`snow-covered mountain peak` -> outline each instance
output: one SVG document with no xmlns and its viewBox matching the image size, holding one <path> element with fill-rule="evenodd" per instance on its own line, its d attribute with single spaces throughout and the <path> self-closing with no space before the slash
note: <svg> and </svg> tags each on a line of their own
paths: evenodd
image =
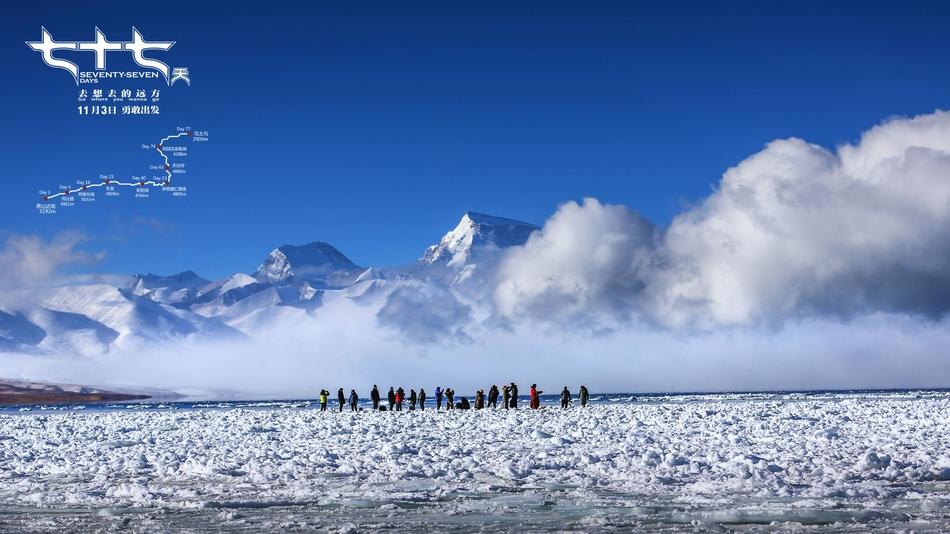
<svg viewBox="0 0 950 534">
<path fill-rule="evenodd" d="M 333 246 L 325 242 L 320 241 L 300 246 L 290 245 L 284 245 L 272 251 L 254 274 L 254 278 L 261 282 L 274 284 L 285 281 L 293 277 L 306 280 L 319 279 L 325 278 L 332 273 L 362 271 L 362 268 L 355 264 Z"/>
<path fill-rule="evenodd" d="M 166 276 L 151 274 L 138 274 L 134 276 L 129 284 L 128 288 L 134 295 L 141 296 L 149 295 L 151 299 L 159 302 L 174 303 L 190 300 L 199 294 L 200 290 L 212 282 L 198 275 L 192 271 L 188 270 L 174 275 Z"/>
<path fill-rule="evenodd" d="M 443 236 L 439 244 L 430 246 L 419 261 L 425 264 L 443 263 L 449 265 L 462 265 L 468 260 L 474 248 L 487 245 L 502 248 L 524 244 L 532 232 L 539 229 L 536 225 L 516 220 L 473 212 L 466 212 L 455 228 Z"/>
</svg>

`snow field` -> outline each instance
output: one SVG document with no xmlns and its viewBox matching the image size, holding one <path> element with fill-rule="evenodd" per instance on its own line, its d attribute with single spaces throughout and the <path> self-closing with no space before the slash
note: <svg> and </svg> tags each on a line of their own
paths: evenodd
<svg viewBox="0 0 950 534">
<path fill-rule="evenodd" d="M 262 409 L 83 412 L 0 416 L 0 502 L 5 507 L 26 506 L 41 510 L 74 507 L 190 510 L 251 509 L 296 505 L 391 511 L 392 503 L 418 503 L 458 514 L 548 506 L 552 502 L 585 506 L 606 495 L 629 513 L 673 524 L 790 521 L 805 524 L 863 521 L 921 522 L 915 528 L 950 524 L 950 394 L 915 399 L 885 398 L 810 400 L 750 401 L 722 398 L 682 402 L 599 405 L 589 408 L 462 412 L 342 413 L 295 409 Z"/>
</svg>

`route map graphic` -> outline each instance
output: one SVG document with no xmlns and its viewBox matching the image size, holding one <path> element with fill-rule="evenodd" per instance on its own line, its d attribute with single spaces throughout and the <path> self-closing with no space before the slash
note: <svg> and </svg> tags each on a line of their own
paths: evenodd
<svg viewBox="0 0 950 534">
<path fill-rule="evenodd" d="M 102 174 L 96 179 L 80 179 L 71 184 L 63 184 L 54 189 L 39 190 L 40 201 L 36 206 L 38 213 L 46 215 L 52 215 L 63 209 L 67 209 L 79 204 L 95 203 L 99 197 L 122 197 L 122 191 L 130 189 L 136 199 L 151 198 L 153 188 L 176 198 L 183 198 L 187 196 L 187 186 L 178 182 L 188 172 L 186 163 L 189 151 L 189 145 L 208 141 L 208 132 L 203 130 L 194 130 L 190 127 L 178 127 L 175 132 L 164 137 L 155 144 L 143 144 L 141 148 L 158 152 L 162 159 L 158 162 L 150 165 L 147 173 L 140 175 L 133 175 L 127 179 L 117 179 L 113 174 Z"/>
</svg>

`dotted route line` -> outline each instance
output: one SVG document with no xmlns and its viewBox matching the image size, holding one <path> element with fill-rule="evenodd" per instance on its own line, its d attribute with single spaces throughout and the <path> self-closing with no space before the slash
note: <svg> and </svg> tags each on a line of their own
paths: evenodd
<svg viewBox="0 0 950 534">
<path fill-rule="evenodd" d="M 166 186 L 170 185 L 172 178 L 170 163 L 168 155 L 164 151 L 164 145 L 167 141 L 185 136 L 189 137 L 193 137 L 193 131 L 188 131 L 164 137 L 155 147 L 164 160 L 164 171 L 166 175 L 166 180 L 159 182 L 152 180 L 142 180 L 135 182 L 125 182 L 116 180 L 108 179 L 96 184 L 90 184 L 66 189 L 55 194 L 45 195 L 42 196 L 44 202 L 60 197 L 67 196 L 73 192 L 84 191 L 109 185 L 131 187 L 160 186 Z"/>
</svg>

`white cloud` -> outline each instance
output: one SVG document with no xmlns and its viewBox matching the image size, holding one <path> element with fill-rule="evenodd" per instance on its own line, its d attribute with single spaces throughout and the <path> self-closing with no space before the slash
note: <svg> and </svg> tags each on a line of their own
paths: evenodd
<svg viewBox="0 0 950 534">
<path fill-rule="evenodd" d="M 630 317 L 676 329 L 781 323 L 787 319 L 814 316 L 852 317 L 877 311 L 940 317 L 950 309 L 950 113 L 938 112 L 909 119 L 893 119 L 867 131 L 857 145 L 846 145 L 833 152 L 798 139 L 778 140 L 726 172 L 718 189 L 698 206 L 681 214 L 658 237 L 649 224 L 623 206 L 606 206 L 594 200 L 565 204 L 526 245 L 508 252 L 494 296 L 499 312 L 506 317 L 568 322 L 599 317 L 609 326 Z"/>
<path fill-rule="evenodd" d="M 59 234 L 49 241 L 34 235 L 7 235 L 0 251 L 0 270 L 3 274 L 0 284 L 1 288 L 29 288 L 50 283 L 57 274 L 65 267 L 72 264 L 90 264 L 102 259 L 102 253 L 90 253 L 77 249 L 86 239 L 80 232 L 66 231 Z"/>
<path fill-rule="evenodd" d="M 571 201 L 563 205 L 546 223 L 541 231 L 533 234 L 524 246 L 512 248 L 503 258 L 499 271 L 499 281 L 494 293 L 499 314 L 508 318 L 527 316 L 585 324 L 597 321 L 603 324 L 615 317 L 625 318 L 639 301 L 654 258 L 654 250 L 657 234 L 652 224 L 622 206 L 606 205 L 588 197 L 581 205 Z"/>
</svg>

